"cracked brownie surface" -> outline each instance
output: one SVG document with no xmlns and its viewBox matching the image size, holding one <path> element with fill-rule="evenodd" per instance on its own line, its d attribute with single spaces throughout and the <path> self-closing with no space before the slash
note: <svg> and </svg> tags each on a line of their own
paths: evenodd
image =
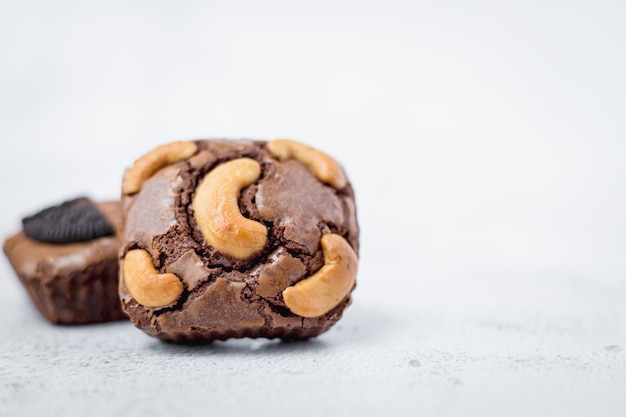
<svg viewBox="0 0 626 417">
<path fill-rule="evenodd" d="M 125 185 L 138 179 L 122 197 L 123 216 L 120 248 L 121 274 L 119 289 L 123 306 L 136 326 L 161 340 L 175 342 L 205 342 L 233 337 L 255 337 L 303 339 L 319 335 L 339 320 L 351 300 L 350 294 L 354 288 L 359 235 L 353 189 L 347 180 L 334 185 L 319 167 L 326 164 L 344 173 L 336 162 L 321 152 L 291 141 L 276 144 L 294 147 L 291 154 L 280 154 L 271 142 L 240 140 L 200 140 L 191 142 L 177 142 L 158 148 L 138 160 L 125 176 Z M 237 178 L 252 168 L 256 169 L 253 181 L 237 182 Z M 242 255 L 241 247 L 253 247 Z"/>
</svg>

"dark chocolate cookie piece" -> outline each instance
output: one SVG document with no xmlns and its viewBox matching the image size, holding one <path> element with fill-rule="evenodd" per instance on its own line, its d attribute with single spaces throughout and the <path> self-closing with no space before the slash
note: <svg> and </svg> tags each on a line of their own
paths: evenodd
<svg viewBox="0 0 626 417">
<path fill-rule="evenodd" d="M 115 231 L 113 226 L 102 213 L 89 199 L 82 197 L 64 202 L 59 205 L 47 208 L 22 220 L 24 233 L 30 238 L 41 242 L 61 244 L 77 243 L 114 235 Z"/>
</svg>

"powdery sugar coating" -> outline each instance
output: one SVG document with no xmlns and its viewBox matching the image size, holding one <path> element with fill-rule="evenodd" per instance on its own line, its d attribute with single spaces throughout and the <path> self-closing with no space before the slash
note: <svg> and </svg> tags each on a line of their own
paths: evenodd
<svg viewBox="0 0 626 417">
<path fill-rule="evenodd" d="M 125 254 L 130 250 L 141 249 L 149 252 L 158 273 L 175 273 L 184 284 L 183 294 L 175 305 L 164 308 L 145 308 L 134 299 L 122 279 L 119 286 L 122 304 L 135 324 L 147 333 L 166 341 L 183 342 L 205 342 L 233 337 L 257 337 L 303 339 L 320 334 L 338 321 L 351 300 L 349 293 L 336 307 L 319 317 L 306 318 L 293 314 L 284 303 L 282 291 L 314 273 L 323 266 L 324 258 L 319 241 L 323 234 L 334 233 L 344 237 L 354 251 L 358 253 L 358 227 L 353 192 L 349 183 L 339 191 L 320 182 L 306 166 L 293 159 L 280 161 L 268 151 L 265 142 L 252 141 L 202 140 L 195 142 L 199 151 L 191 157 L 163 168 L 145 181 L 140 192 L 122 197 L 124 217 L 120 253 L 123 263 Z M 260 163 L 261 175 L 258 181 L 242 190 L 239 199 L 239 208 L 242 215 L 266 226 L 268 231 L 267 243 L 262 251 L 246 259 L 237 259 L 219 252 L 207 243 L 196 221 L 193 204 L 197 186 L 208 173 L 220 164 L 237 158 L 250 158 Z"/>
</svg>

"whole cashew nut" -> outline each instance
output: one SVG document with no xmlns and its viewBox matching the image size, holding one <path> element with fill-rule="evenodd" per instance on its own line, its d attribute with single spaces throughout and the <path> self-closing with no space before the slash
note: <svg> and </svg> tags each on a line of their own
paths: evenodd
<svg viewBox="0 0 626 417">
<path fill-rule="evenodd" d="M 265 247 L 267 240 L 267 229 L 263 224 L 243 217 L 239 209 L 238 200 L 241 190 L 257 181 L 260 175 L 260 164 L 251 158 L 239 158 L 221 164 L 208 173 L 197 188 L 195 197 L 193 201 L 193 207 L 198 225 L 207 242 L 220 252 L 239 259 L 245 259 L 260 251 Z"/>
<path fill-rule="evenodd" d="M 154 173 L 165 166 L 175 163 L 190 157 L 197 151 L 197 145 L 193 142 L 178 141 L 159 146 L 154 149 L 137 160 L 131 168 L 127 172 L 123 180 L 122 191 L 124 195 L 128 195 L 136 193 L 140 191 L 145 181 L 151 177 Z"/>
<path fill-rule="evenodd" d="M 140 249 L 130 250 L 125 256 L 123 266 L 124 280 L 132 297 L 140 304 L 146 307 L 155 308 L 164 307 L 172 304 L 179 299 L 183 289 L 183 284 L 176 275 L 171 273 L 159 274 L 154 267 L 152 259 L 150 255 L 147 251 Z"/>
<path fill-rule="evenodd" d="M 326 183 L 337 189 L 343 189 L 347 184 L 347 179 L 343 170 L 339 164 L 332 158 L 328 155 L 311 147 L 296 141 L 285 139 L 277 139 L 267 143 L 267 148 L 277 159 L 284 160 L 293 158 L 306 166 L 321 182 Z"/>
<path fill-rule="evenodd" d="M 283 291 L 283 299 L 289 310 L 295 314 L 309 318 L 318 317 L 326 313 L 335 307 L 349 294 L 355 283 L 358 264 L 357 255 L 347 241 L 341 236 L 337 234 L 326 234 L 321 237 L 321 244 L 324 255 L 324 265 L 315 273 Z"/>
</svg>

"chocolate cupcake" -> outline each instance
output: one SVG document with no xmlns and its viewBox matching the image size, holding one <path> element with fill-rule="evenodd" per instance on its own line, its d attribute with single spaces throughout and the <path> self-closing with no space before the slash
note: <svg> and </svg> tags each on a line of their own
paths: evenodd
<svg viewBox="0 0 626 417">
<path fill-rule="evenodd" d="M 338 321 L 349 304 L 356 281 L 359 230 L 357 222 L 353 190 L 341 166 L 329 156 L 306 145 L 291 140 L 259 141 L 198 140 L 190 142 L 175 142 L 158 147 L 141 158 L 126 173 L 123 185 L 122 207 L 123 215 L 120 250 L 121 263 L 120 296 L 123 306 L 136 326 L 161 340 L 175 342 L 206 342 L 234 337 L 258 337 L 292 339 L 304 339 L 319 335 Z"/>
<path fill-rule="evenodd" d="M 46 209 L 23 219 L 23 230 L 8 238 L 3 247 L 5 254 L 36 307 L 45 318 L 54 323 L 63 324 L 83 324 L 119 320 L 127 317 L 121 307 L 117 290 L 118 282 L 118 244 L 115 232 L 120 220 L 120 207 L 118 202 L 93 203 L 88 198 L 78 198 Z"/>
</svg>

